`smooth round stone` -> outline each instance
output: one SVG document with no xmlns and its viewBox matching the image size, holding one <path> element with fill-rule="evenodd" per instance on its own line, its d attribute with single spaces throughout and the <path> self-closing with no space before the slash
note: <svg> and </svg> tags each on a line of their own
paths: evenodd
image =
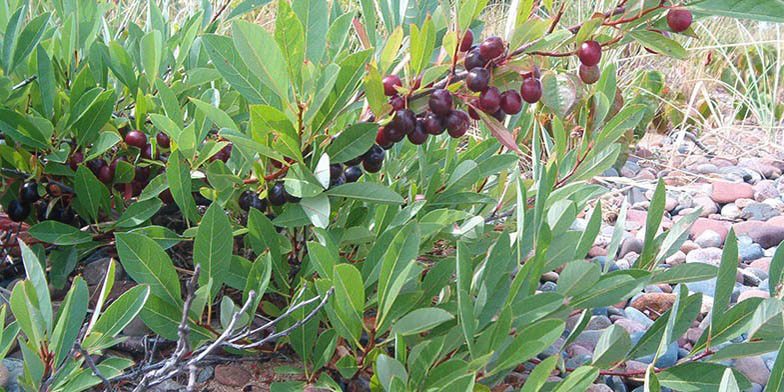
<svg viewBox="0 0 784 392">
<path fill-rule="evenodd" d="M 542 284 L 539 288 L 542 292 L 553 292 L 556 290 L 557 286 L 555 283 L 548 281 Z"/>
<path fill-rule="evenodd" d="M 760 284 L 758 287 L 758 289 L 766 291 L 770 290 L 769 289 L 769 281 L 768 279 L 764 279 Z"/>
<path fill-rule="evenodd" d="M 592 309 L 592 314 L 596 316 L 604 316 L 609 317 L 608 307 L 600 307 L 598 308 L 596 308 Z"/>
<path fill-rule="evenodd" d="M 604 383 L 608 386 L 615 392 L 626 392 L 628 391 L 624 382 L 623 379 L 617 376 L 605 376 Z"/>
<path fill-rule="evenodd" d="M 695 243 L 702 248 L 709 248 L 714 247 L 716 248 L 721 247 L 723 243 L 721 235 L 712 230 L 705 230 L 695 239 Z"/>
<path fill-rule="evenodd" d="M 618 171 L 614 168 L 610 168 L 602 172 L 601 176 L 604 177 L 619 177 L 619 175 Z"/>
<path fill-rule="evenodd" d="M 592 356 L 591 355 L 583 354 L 584 355 L 579 355 L 572 358 L 566 361 L 566 367 L 569 368 L 576 368 L 591 361 L 592 360 Z"/>
<path fill-rule="evenodd" d="M 749 220 L 766 221 L 772 218 L 781 214 L 779 210 L 772 206 L 768 204 L 764 203 L 755 202 L 742 209 L 741 218 Z"/>
<path fill-rule="evenodd" d="M 764 249 L 758 244 L 753 244 L 747 245 L 739 245 L 738 254 L 742 261 L 747 262 L 755 260 L 764 257 Z"/>
<path fill-rule="evenodd" d="M 721 215 L 726 218 L 733 220 L 740 218 L 741 214 L 741 211 L 733 202 L 722 207 L 721 211 Z"/>
<path fill-rule="evenodd" d="M 644 326 L 647 330 L 654 322 L 643 313 L 636 309 L 632 307 L 625 308 L 626 318 L 636 322 Z"/>
</svg>

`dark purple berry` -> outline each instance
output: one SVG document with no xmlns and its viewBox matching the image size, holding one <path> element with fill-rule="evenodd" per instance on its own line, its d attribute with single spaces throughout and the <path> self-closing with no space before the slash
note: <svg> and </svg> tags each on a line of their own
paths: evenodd
<svg viewBox="0 0 784 392">
<path fill-rule="evenodd" d="M 443 89 L 436 89 L 431 95 L 428 102 L 429 107 L 432 112 L 438 115 L 447 115 L 452 108 L 452 97 L 451 93 L 447 90 Z"/>
<path fill-rule="evenodd" d="M 344 174 L 346 181 L 346 182 L 351 183 L 356 182 L 362 175 L 362 170 L 358 167 L 354 166 L 350 166 L 345 169 Z"/>
<path fill-rule="evenodd" d="M 500 106 L 503 111 L 507 114 L 512 115 L 519 113 L 522 108 L 522 99 L 520 95 L 517 91 L 513 90 L 508 90 L 501 94 L 501 99 Z"/>
<path fill-rule="evenodd" d="M 466 80 L 466 85 L 469 90 L 477 92 L 481 92 L 487 89 L 490 78 L 490 73 L 487 69 L 483 68 L 474 68 L 467 73 Z"/>
<path fill-rule="evenodd" d="M 406 105 L 406 99 L 400 96 L 395 96 L 391 98 L 390 97 L 389 103 L 391 104 L 393 111 L 396 111 L 404 109 Z"/>
<path fill-rule="evenodd" d="M 495 36 L 491 36 L 486 39 L 480 44 L 479 48 L 480 54 L 483 58 L 488 59 L 494 59 L 502 55 L 505 49 L 503 40 L 499 37 Z"/>
<path fill-rule="evenodd" d="M 480 68 L 484 67 L 487 63 L 487 59 L 481 56 L 479 49 L 475 48 L 470 50 L 465 56 L 464 65 L 466 70 L 471 70 L 475 68 Z"/>
<path fill-rule="evenodd" d="M 397 94 L 395 87 L 401 87 L 402 85 L 401 79 L 396 75 L 390 75 L 383 78 L 382 81 L 385 95 L 389 96 L 393 96 Z"/>
<path fill-rule="evenodd" d="M 100 181 L 106 184 L 108 184 L 112 182 L 113 178 L 113 174 L 114 174 L 111 169 L 110 166 L 107 165 L 102 167 L 99 171 L 99 175 L 97 176 Z"/>
<path fill-rule="evenodd" d="M 29 215 L 31 211 L 30 205 L 19 200 L 12 200 L 9 204 L 7 214 L 10 219 L 15 222 L 21 222 L 25 220 Z"/>
<path fill-rule="evenodd" d="M 452 110 L 446 117 L 445 124 L 448 132 L 451 137 L 456 138 L 463 136 L 467 131 L 470 124 L 470 119 L 467 113 L 463 111 L 459 110 Z"/>
<path fill-rule="evenodd" d="M 580 45 L 577 52 L 577 55 L 581 63 L 587 66 L 592 66 L 596 65 L 600 62 L 602 53 L 601 47 L 599 43 L 593 40 L 589 40 L 582 43 Z"/>
<path fill-rule="evenodd" d="M 147 142 L 147 138 L 145 134 L 137 130 L 133 130 L 128 132 L 125 136 L 125 143 L 131 146 L 136 147 L 140 149 L 144 148 L 144 147 Z"/>
<path fill-rule="evenodd" d="M 156 149 L 155 154 L 153 158 L 152 149 L 152 145 L 148 143 L 145 146 L 141 151 L 141 157 L 145 159 L 151 160 L 155 159 L 156 161 L 159 157 L 159 153 Z"/>
<path fill-rule="evenodd" d="M 95 159 L 88 161 L 86 165 L 92 171 L 95 176 L 98 176 L 99 172 L 102 167 L 106 166 L 106 162 L 104 160 L 100 159 Z"/>
<path fill-rule="evenodd" d="M 460 46 L 460 51 L 463 52 L 470 50 L 473 44 L 473 34 L 471 30 L 467 29 L 463 35 Z"/>
<path fill-rule="evenodd" d="M 586 66 L 582 63 L 579 68 L 579 75 L 581 80 L 586 84 L 592 84 L 596 83 L 599 79 L 601 75 L 601 71 L 597 65 L 590 66 Z"/>
<path fill-rule="evenodd" d="M 413 111 L 409 109 L 404 109 L 396 112 L 394 117 L 387 127 L 391 126 L 393 128 L 403 133 L 403 135 L 406 135 L 414 130 L 415 125 L 416 121 L 416 117 Z M 395 141 L 394 138 L 388 137 L 388 140 Z M 386 136 L 389 136 L 388 132 Z"/>
<path fill-rule="evenodd" d="M 284 186 L 283 182 L 276 182 L 270 189 L 269 187 L 267 198 L 270 204 L 274 206 L 280 206 L 286 203 L 286 199 L 287 193 Z"/>
<path fill-rule="evenodd" d="M 506 119 L 505 118 L 506 115 L 502 109 L 498 109 L 495 113 L 492 114 L 493 117 L 500 122 L 502 122 Z"/>
<path fill-rule="evenodd" d="M 444 132 L 445 129 L 443 123 L 442 118 L 432 113 L 428 113 L 423 122 L 425 132 L 432 135 L 438 135 Z"/>
<path fill-rule="evenodd" d="M 169 148 L 170 146 L 170 139 L 169 137 L 166 133 L 160 132 L 156 135 L 156 139 L 158 146 L 159 146 L 163 148 Z"/>
<path fill-rule="evenodd" d="M 426 142 L 428 134 L 425 132 L 423 123 L 422 121 L 418 121 L 414 131 L 407 135 L 409 142 L 415 145 L 420 145 Z"/>
<path fill-rule="evenodd" d="M 481 94 L 479 98 L 479 108 L 488 113 L 495 113 L 499 109 L 501 100 L 501 95 L 499 91 L 496 87 L 489 87 L 483 92 Z"/>
<path fill-rule="evenodd" d="M 37 182 L 33 180 L 26 183 L 22 185 L 20 192 L 20 199 L 23 203 L 30 204 L 34 203 L 40 199 L 38 192 L 38 186 Z"/>
<path fill-rule="evenodd" d="M 538 102 L 542 95 L 542 88 L 541 83 L 538 79 L 532 78 L 528 78 L 523 81 L 520 91 L 522 97 L 527 103 L 532 104 Z"/>
<path fill-rule="evenodd" d="M 669 9 L 666 19 L 668 25 L 673 32 L 679 33 L 688 30 L 692 22 L 692 13 L 685 9 L 679 8 Z"/>
</svg>

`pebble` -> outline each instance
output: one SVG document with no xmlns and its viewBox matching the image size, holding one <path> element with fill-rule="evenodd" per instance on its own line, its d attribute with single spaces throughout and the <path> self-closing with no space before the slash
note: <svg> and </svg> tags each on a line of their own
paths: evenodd
<svg viewBox="0 0 784 392">
<path fill-rule="evenodd" d="M 9 380 L 9 371 L 7 367 L 1 362 L 0 363 L 0 387 L 1 387 L 5 388 L 8 384 Z"/>
<path fill-rule="evenodd" d="M 612 389 L 608 386 L 604 384 L 593 384 L 587 388 L 585 392 L 613 392 L 613 389 Z"/>
<path fill-rule="evenodd" d="M 621 245 L 620 250 L 618 257 L 622 258 L 628 254 L 632 252 L 639 254 L 642 252 L 643 246 L 643 241 L 633 237 L 629 237 L 623 241 Z"/>
<path fill-rule="evenodd" d="M 606 316 L 601 315 L 597 316 L 593 316 L 589 321 L 585 329 L 588 330 L 603 330 L 611 325 L 612 323 L 610 319 Z"/>
<path fill-rule="evenodd" d="M 7 383 L 5 387 L 5 392 L 20 392 L 20 387 L 18 383 L 18 378 L 24 375 L 24 363 L 21 359 L 11 358 L 6 358 L 2 360 L 2 364 L 6 369 L 8 373 L 7 378 Z"/>
<path fill-rule="evenodd" d="M 675 301 L 676 295 L 669 293 L 646 293 L 633 300 L 630 306 L 635 309 L 647 315 L 650 319 L 655 321 L 659 316 L 671 308 Z"/>
<path fill-rule="evenodd" d="M 553 282 L 549 281 L 545 281 L 539 288 L 539 290 L 543 292 L 552 292 L 556 291 L 557 285 Z"/>
<path fill-rule="evenodd" d="M 721 236 L 723 242 L 727 235 L 731 226 L 729 222 L 705 218 L 698 218 L 691 227 L 690 232 L 690 238 L 695 239 L 706 230 L 711 230 L 717 233 Z"/>
<path fill-rule="evenodd" d="M 717 266 L 720 264 L 722 253 L 722 249 L 715 247 L 708 248 L 704 248 L 695 250 L 686 255 L 686 263 L 704 263 L 713 265 Z"/>
<path fill-rule="evenodd" d="M 784 227 L 776 226 L 769 224 L 759 224 L 749 230 L 748 234 L 754 242 L 767 249 L 779 245 L 784 239 Z"/>
<path fill-rule="evenodd" d="M 780 211 L 766 203 L 754 202 L 743 208 L 741 215 L 743 219 L 759 221 L 766 221 L 776 216 L 781 215 Z"/>
<path fill-rule="evenodd" d="M 735 203 L 730 203 L 723 206 L 721 210 L 721 215 L 726 218 L 732 220 L 737 219 L 741 217 L 741 211 Z"/>
<path fill-rule="evenodd" d="M 719 247 L 723 245 L 722 237 L 717 233 L 712 230 L 704 230 L 700 236 L 695 239 L 695 243 L 702 248 Z"/>
<path fill-rule="evenodd" d="M 630 319 L 626 318 L 620 318 L 615 321 L 615 324 L 627 331 L 630 334 L 636 332 L 641 332 L 646 330 L 646 327 L 642 324 Z"/>
<path fill-rule="evenodd" d="M 89 287 L 101 284 L 104 281 L 111 258 L 103 258 L 87 265 L 83 270 L 82 275 Z M 123 270 L 121 265 L 119 262 L 115 262 L 115 281 L 121 280 L 123 276 Z"/>
<path fill-rule="evenodd" d="M 772 260 L 770 257 L 764 257 L 759 259 L 758 259 L 749 264 L 749 267 L 752 268 L 763 271 L 767 274 L 769 271 L 770 264 Z"/>
<path fill-rule="evenodd" d="M 214 373 L 214 368 L 211 366 L 207 366 L 203 368 L 199 372 L 197 376 L 197 383 L 203 383 L 209 380 L 213 377 Z"/>
<path fill-rule="evenodd" d="M 625 310 L 628 319 L 637 323 L 641 325 L 646 329 L 650 327 L 654 322 L 647 315 L 632 307 L 627 307 Z"/>
<path fill-rule="evenodd" d="M 721 204 L 730 203 L 735 201 L 740 198 L 753 198 L 754 194 L 752 186 L 746 183 L 735 183 L 720 181 L 713 182 L 712 192 L 710 197 L 714 201 Z"/>
<path fill-rule="evenodd" d="M 665 260 L 665 263 L 670 266 L 674 266 L 685 263 L 686 259 L 686 254 L 681 251 L 682 250 L 679 250 Z"/>
<path fill-rule="evenodd" d="M 711 198 L 706 196 L 700 196 L 694 198 L 694 208 L 701 208 L 700 217 L 708 217 L 709 215 L 717 213 L 719 211 L 717 206 Z"/>
<path fill-rule="evenodd" d="M 226 386 L 241 387 L 248 383 L 250 381 L 251 375 L 248 371 L 236 364 L 229 364 L 225 365 L 219 365 L 215 367 L 215 379 L 221 384 Z"/>
<path fill-rule="evenodd" d="M 737 302 L 741 302 L 746 299 L 751 298 L 757 297 L 762 298 L 769 298 L 770 296 L 768 292 L 768 291 L 757 289 L 749 289 L 751 290 L 742 291 L 738 297 Z"/>
<path fill-rule="evenodd" d="M 747 377 L 751 382 L 765 386 L 770 376 L 770 372 L 761 356 L 750 356 L 748 357 L 742 357 L 735 360 L 732 367 Z"/>
<path fill-rule="evenodd" d="M 780 195 L 775 182 L 771 180 L 762 180 L 753 186 L 754 192 L 754 199 L 761 202 L 767 199 L 777 198 Z"/>
</svg>

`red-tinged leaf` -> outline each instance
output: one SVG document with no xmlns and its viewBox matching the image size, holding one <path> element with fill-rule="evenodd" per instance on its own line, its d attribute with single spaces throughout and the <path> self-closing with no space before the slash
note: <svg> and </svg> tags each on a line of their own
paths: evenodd
<svg viewBox="0 0 784 392">
<path fill-rule="evenodd" d="M 503 145 L 513 151 L 517 152 L 521 152 L 512 134 L 497 120 L 491 116 L 481 111 L 477 111 L 480 115 L 480 117 L 490 130 L 492 135 Z"/>
</svg>

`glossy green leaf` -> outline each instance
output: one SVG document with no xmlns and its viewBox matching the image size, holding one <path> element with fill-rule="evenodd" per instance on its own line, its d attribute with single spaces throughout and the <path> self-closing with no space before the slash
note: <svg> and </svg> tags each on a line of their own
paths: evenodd
<svg viewBox="0 0 784 392">
<path fill-rule="evenodd" d="M 46 220 L 31 227 L 28 232 L 35 238 L 41 241 L 57 245 L 74 245 L 89 242 L 93 239 L 90 233 L 81 231 L 76 227 L 52 220 Z"/>
<path fill-rule="evenodd" d="M 174 306 L 179 306 L 182 302 L 180 291 L 179 277 L 170 258 L 156 242 L 141 234 L 133 233 L 116 233 L 117 251 L 124 269 L 136 282 L 149 285 L 151 293 Z"/>
<path fill-rule="evenodd" d="M 233 245 L 231 226 L 227 215 L 221 206 L 213 202 L 207 210 L 198 228 L 193 247 L 193 259 L 195 265 L 200 265 L 201 271 L 199 278 L 199 284 L 203 286 L 211 279 L 213 280 L 213 290 L 211 296 L 217 293 L 224 281 L 231 261 Z"/>
</svg>

